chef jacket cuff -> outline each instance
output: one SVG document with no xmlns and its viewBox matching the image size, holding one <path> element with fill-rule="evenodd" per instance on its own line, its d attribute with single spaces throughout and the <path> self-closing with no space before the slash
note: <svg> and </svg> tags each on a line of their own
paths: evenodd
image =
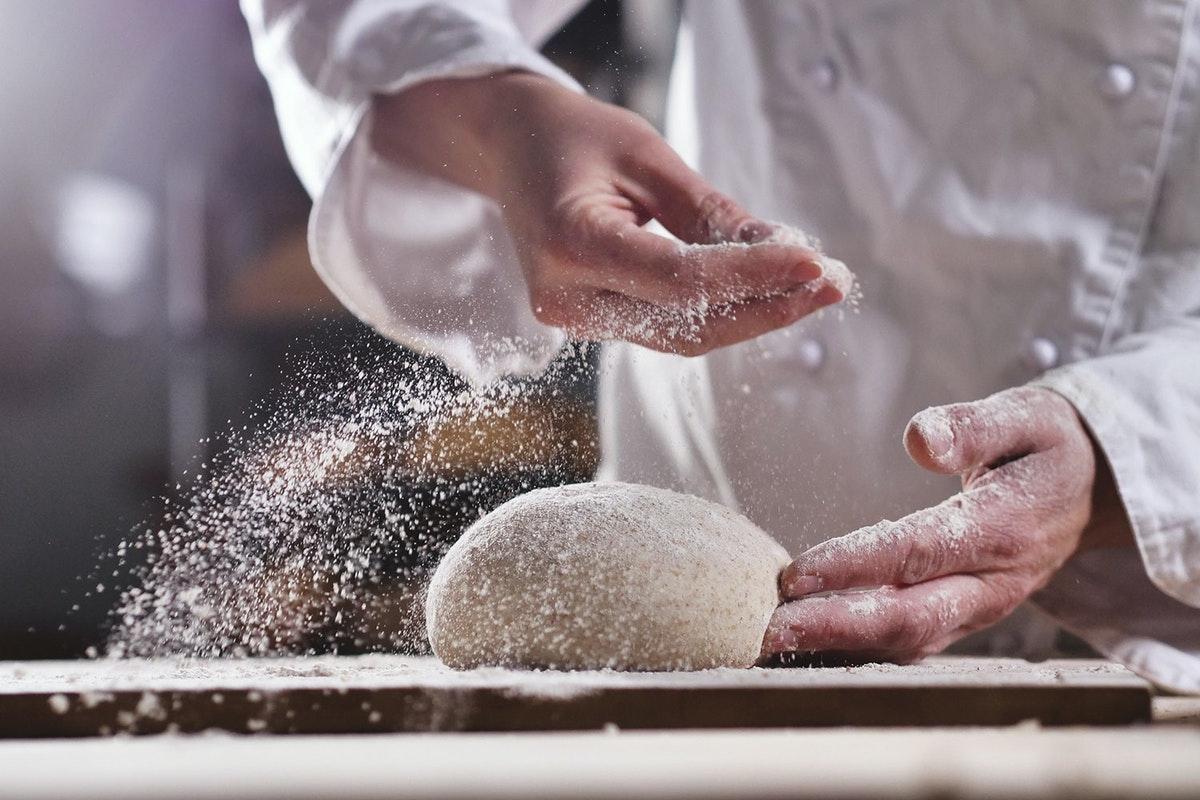
<svg viewBox="0 0 1200 800">
<path fill-rule="evenodd" d="M 1164 487 L 1153 484 L 1155 471 L 1146 461 L 1142 439 L 1146 436 L 1171 436 L 1167 430 L 1139 431 L 1139 420 L 1147 415 L 1106 371 L 1090 367 L 1088 362 L 1079 362 L 1048 373 L 1031 384 L 1053 390 L 1069 400 L 1087 426 L 1111 468 L 1120 499 L 1130 522 L 1147 575 L 1163 592 L 1189 605 L 1200 607 L 1200 563 L 1189 563 L 1188 553 L 1200 544 L 1200 539 L 1187 523 L 1166 521 L 1156 507 L 1155 498 L 1163 495 Z M 1158 475 L 1161 481 L 1169 476 Z"/>
<path fill-rule="evenodd" d="M 361 103 L 351 116 L 313 206 L 308 233 L 313 265 L 334 294 L 351 312 L 384 335 L 420 353 L 435 355 L 473 384 L 483 385 L 505 375 L 539 373 L 552 361 L 567 339 L 560 330 L 543 325 L 533 317 L 518 259 L 498 207 L 489 199 L 443 180 L 387 161 L 373 149 L 370 132 L 374 119 L 370 100 Z M 500 37 L 485 40 L 446 59 L 383 83 L 376 94 L 396 93 L 426 80 L 478 76 L 515 69 L 538 73 L 576 90 L 577 83 L 522 41 Z"/>
<path fill-rule="evenodd" d="M 1071 403 L 1092 434 L 1109 465 L 1136 540 L 1137 550 L 1122 548 L 1102 549 L 1075 554 L 1033 600 L 1063 625 L 1104 654 L 1124 664 L 1160 686 L 1183 693 L 1200 693 L 1200 608 L 1200 582 L 1188 562 L 1189 532 L 1181 527 L 1162 523 L 1152 501 L 1160 487 L 1152 486 L 1135 422 L 1139 414 L 1124 405 L 1135 402 L 1104 372 L 1081 362 L 1050 372 L 1032 383 L 1060 394 Z"/>
<path fill-rule="evenodd" d="M 1071 558 L 1031 600 L 1036 606 L 1053 617 L 1056 623 L 1083 639 L 1102 654 L 1122 664 L 1159 686 L 1177 693 L 1200 694 L 1200 611 L 1170 597 L 1152 584 L 1140 563 L 1140 555 L 1131 548 L 1104 548 L 1082 552 Z"/>
</svg>

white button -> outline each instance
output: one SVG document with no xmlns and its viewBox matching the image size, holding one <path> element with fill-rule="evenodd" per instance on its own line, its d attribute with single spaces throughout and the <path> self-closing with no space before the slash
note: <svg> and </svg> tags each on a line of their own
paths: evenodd
<svg viewBox="0 0 1200 800">
<path fill-rule="evenodd" d="M 808 71 L 809 77 L 816 86 L 824 91 L 831 91 L 836 87 L 838 80 L 838 72 L 835 64 L 829 59 L 823 59 L 810 67 Z"/>
<path fill-rule="evenodd" d="M 821 342 L 814 339 L 805 339 L 798 343 L 796 351 L 799 362 L 806 370 L 813 372 L 817 370 L 823 365 L 825 358 L 825 349 Z"/>
<path fill-rule="evenodd" d="M 1125 97 L 1132 93 L 1136 83 L 1136 79 L 1132 70 L 1126 65 L 1118 63 L 1112 63 L 1105 69 L 1104 90 L 1107 95 L 1114 98 L 1120 98 Z"/>
<path fill-rule="evenodd" d="M 1040 370 L 1047 370 L 1057 365 L 1059 356 L 1058 348 L 1054 342 L 1046 338 L 1036 337 L 1030 341 L 1027 353 L 1027 358 L 1030 365 Z"/>
</svg>

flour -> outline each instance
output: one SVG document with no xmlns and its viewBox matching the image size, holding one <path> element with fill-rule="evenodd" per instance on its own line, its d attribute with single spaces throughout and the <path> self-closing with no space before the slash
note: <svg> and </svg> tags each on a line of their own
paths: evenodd
<svg viewBox="0 0 1200 800">
<path fill-rule="evenodd" d="M 678 341 L 694 343 L 700 341 L 705 322 L 713 312 L 727 317 L 733 312 L 711 302 L 707 295 L 701 292 L 689 302 L 675 308 L 643 305 L 632 308 L 625 297 L 605 295 L 596 298 L 589 310 L 589 315 L 593 320 L 590 331 L 593 338 L 603 341 L 615 340 L 636 341 L 642 343 L 664 343 Z"/>
<path fill-rule="evenodd" d="M 115 558 L 130 565 L 135 581 L 120 593 L 107 652 L 111 656 L 206 656 L 290 654 L 337 649 L 325 637 L 329 631 L 364 630 L 376 647 L 412 652 L 426 647 L 419 613 L 420 584 L 457 532 L 444 530 L 429 509 L 461 509 L 466 518 L 498 491 L 518 492 L 534 485 L 495 488 L 496 476 L 512 474 L 512 464 L 561 464 L 565 457 L 554 431 L 515 413 L 543 383 L 511 381 L 471 390 L 446 375 L 389 362 L 385 356 L 362 357 L 336 351 L 304 362 L 299 383 L 286 389 L 213 444 L 215 455 L 177 487 L 177 498 L 167 501 L 163 525 L 144 528 L 117 546 Z M 551 385 L 582 360 L 565 358 L 542 381 Z M 487 436 L 497 428 L 508 432 L 505 448 L 497 447 Z"/>
<path fill-rule="evenodd" d="M 734 248 L 744 250 L 771 244 L 795 246 L 809 251 L 814 255 L 823 272 L 822 276 L 811 281 L 808 290 L 814 293 L 827 284 L 837 289 L 845 297 L 839 307 L 857 310 L 862 300 L 862 291 L 856 277 L 845 263 L 826 254 L 818 238 L 795 227 L 771 221 L 768 235 L 753 242 L 722 242 L 715 244 L 681 244 L 681 251 L 690 255 L 698 254 L 717 248 Z"/>
<path fill-rule="evenodd" d="M 873 591 L 851 594 L 851 599 L 846 603 L 846 607 L 853 615 L 861 617 L 877 617 L 891 600 L 886 588 Z"/>
<path fill-rule="evenodd" d="M 135 708 L 134 714 L 139 717 L 159 721 L 166 719 L 166 710 L 163 705 L 159 696 L 152 692 L 143 692 Z"/>
<path fill-rule="evenodd" d="M 824 274 L 816 280 L 831 285 L 841 292 L 844 298 L 843 307 L 858 309 L 862 297 L 861 288 L 855 276 L 844 263 L 825 254 L 819 239 L 797 228 L 779 223 L 771 223 L 773 227 L 770 234 L 762 243 L 770 243 L 794 245 L 806 248 L 816 253 Z"/>
<path fill-rule="evenodd" d="M 468 520 L 505 498 L 548 482 L 548 475 L 521 473 L 518 481 L 495 489 L 495 476 L 513 474 L 513 465 L 561 463 L 568 458 L 554 432 L 515 413 L 539 387 L 555 384 L 554 371 L 535 382 L 505 381 L 473 389 L 420 368 L 399 368 L 385 356 L 360 356 L 335 351 L 304 365 L 301 380 L 270 398 L 209 444 L 214 456 L 188 472 L 165 500 L 162 521 L 142 526 L 118 545 L 113 556 L 117 568 L 90 583 L 89 594 L 119 590 L 106 654 L 113 656 L 236 656 L 311 653 L 340 647 L 329 632 L 355 630 L 350 647 L 420 652 L 425 646 L 420 587 L 455 535 L 431 520 L 428 508 L 459 509 Z M 610 326 L 602 338 L 661 337 L 696 340 L 712 313 L 735 317 L 739 307 L 700 296 L 683 308 L 631 315 L 622 308 L 599 309 Z M 779 225 L 766 242 L 800 244 L 817 253 L 825 272 L 806 292 L 832 283 L 854 303 L 859 294 L 854 278 L 842 263 L 823 255 L 816 240 Z M 486 431 L 501 428 L 513 433 L 505 450 L 488 441 Z M 757 244 L 715 244 L 701 247 L 750 247 Z M 564 370 L 583 361 L 563 358 Z"/>
<path fill-rule="evenodd" d="M 635 340 L 640 343 L 700 342 L 706 323 L 713 319 L 735 319 L 746 303 L 734 300 L 735 294 L 725 297 L 714 297 L 702 291 L 688 301 L 676 307 L 651 306 L 643 304 L 632 307 L 625 297 L 603 296 L 597 300 L 592 310 L 595 321 L 592 326 L 594 338 L 603 339 Z M 772 222 L 771 232 L 763 239 L 753 242 L 724 242 L 701 244 L 678 243 L 679 252 L 687 258 L 696 260 L 717 250 L 748 250 L 766 245 L 792 245 L 810 251 L 823 270 L 823 275 L 793 290 L 814 295 L 827 286 L 835 287 L 844 297 L 838 308 L 858 309 L 862 295 L 857 279 L 844 263 L 824 254 L 817 239 L 795 228 Z M 767 297 L 784 297 L 783 292 Z"/>
</svg>

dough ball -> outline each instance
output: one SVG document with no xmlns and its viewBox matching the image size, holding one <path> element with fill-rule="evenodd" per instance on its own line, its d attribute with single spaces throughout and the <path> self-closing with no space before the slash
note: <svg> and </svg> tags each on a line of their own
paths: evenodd
<svg viewBox="0 0 1200 800">
<path fill-rule="evenodd" d="M 566 669 L 676 670 L 753 666 L 768 622 L 779 601 L 777 578 L 790 557 L 781 546 L 747 519 L 720 505 L 691 496 L 646 486 L 617 483 L 586 483 L 533 491 L 511 500 L 475 523 L 449 551 L 432 578 L 426 605 L 427 628 L 434 653 L 450 667 L 500 666 Z"/>
</svg>

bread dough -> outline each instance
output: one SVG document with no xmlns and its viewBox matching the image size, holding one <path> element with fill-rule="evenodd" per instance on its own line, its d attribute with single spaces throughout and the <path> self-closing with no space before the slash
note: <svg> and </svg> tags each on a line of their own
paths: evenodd
<svg viewBox="0 0 1200 800">
<path fill-rule="evenodd" d="M 787 551 L 753 523 L 725 507 L 694 497 L 652 487 L 619 483 L 585 483 L 533 491 L 509 501 L 474 524 L 450 550 L 432 577 L 426 604 L 427 628 L 434 653 L 452 668 L 468 668 L 487 665 L 565 669 L 678 670 L 752 666 L 758 657 L 766 626 L 779 601 L 777 578 L 789 559 Z"/>
</svg>

